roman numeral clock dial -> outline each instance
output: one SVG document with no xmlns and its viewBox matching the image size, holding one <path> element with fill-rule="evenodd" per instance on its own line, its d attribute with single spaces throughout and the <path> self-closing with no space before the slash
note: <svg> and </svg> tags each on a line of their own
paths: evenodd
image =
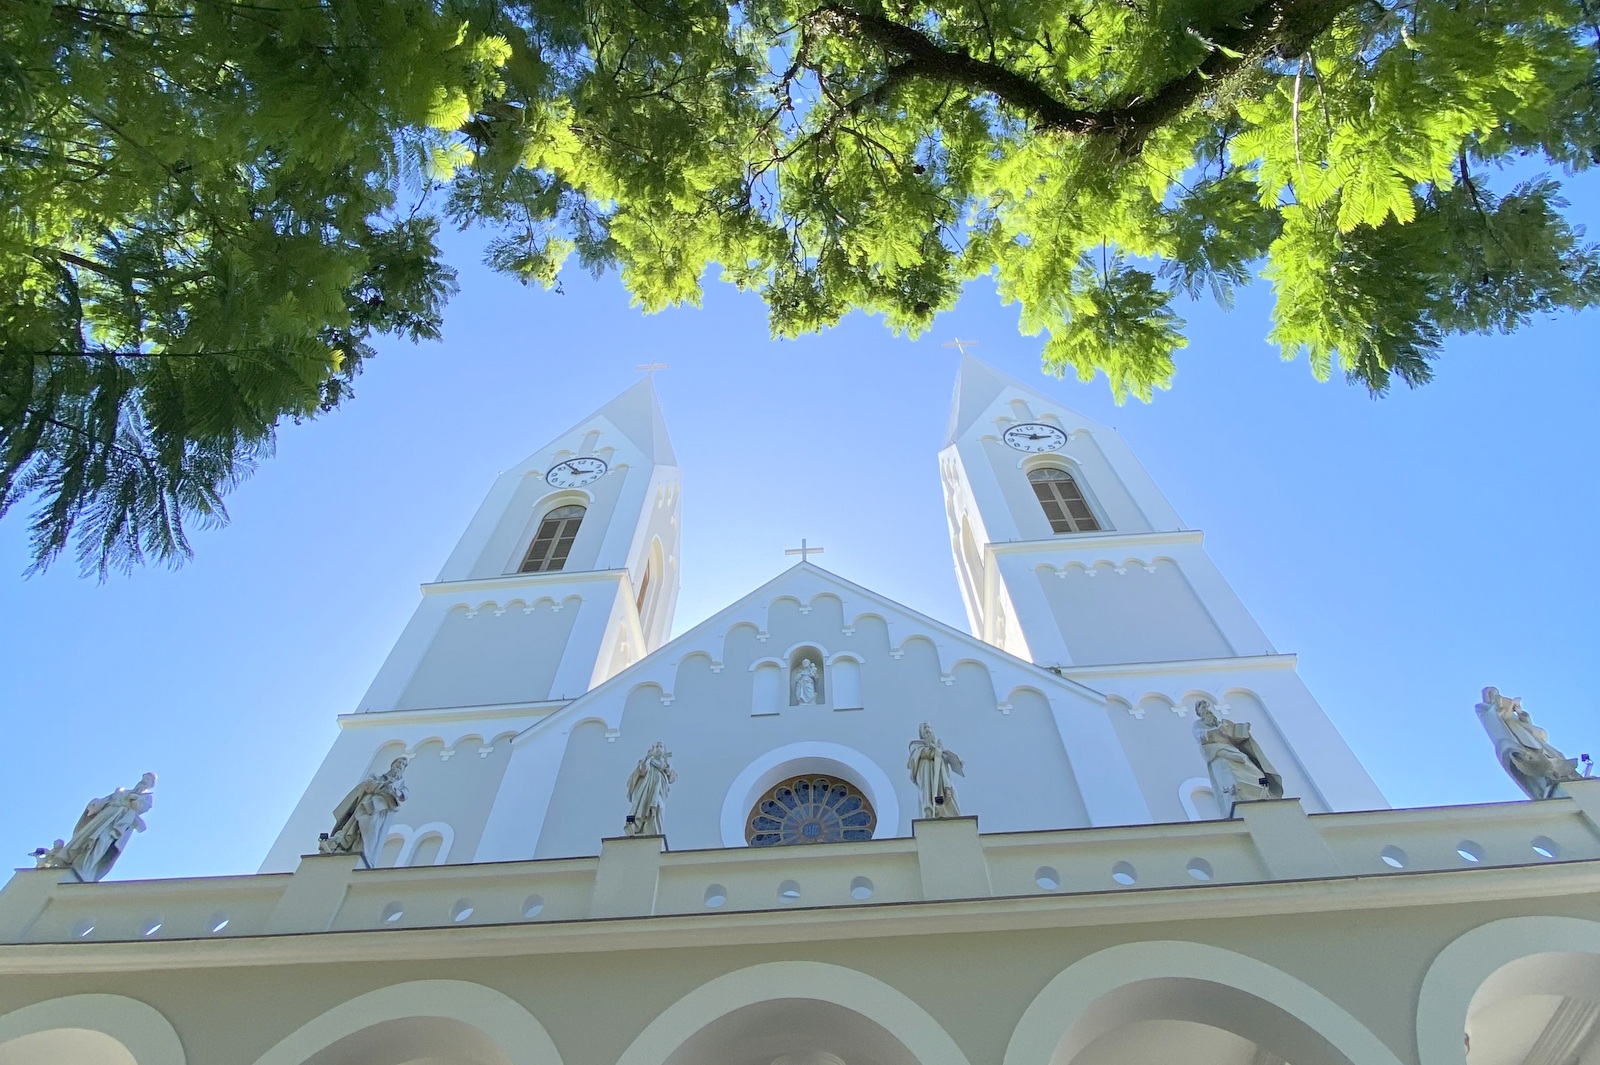
<svg viewBox="0 0 1600 1065">
<path fill-rule="evenodd" d="M 1016 450 L 1031 453 L 1055 452 L 1067 443 L 1067 436 L 1060 428 L 1040 423 L 1021 423 L 1010 427 L 1004 433 L 1002 438 L 1005 444 Z"/>
<path fill-rule="evenodd" d="M 565 460 L 550 468 L 545 477 L 547 483 L 556 488 L 571 488 L 585 486 L 597 480 L 607 472 L 608 467 L 605 461 L 590 456 Z"/>
</svg>

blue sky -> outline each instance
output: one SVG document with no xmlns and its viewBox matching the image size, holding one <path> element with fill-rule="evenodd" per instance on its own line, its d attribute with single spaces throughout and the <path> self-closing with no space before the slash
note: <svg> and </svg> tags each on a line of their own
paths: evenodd
<svg viewBox="0 0 1600 1065">
<path fill-rule="evenodd" d="M 283 433 L 277 455 L 231 498 L 232 526 L 195 536 L 196 560 L 175 572 L 152 568 L 98 585 L 63 566 L 27 581 L 24 514 L 0 522 L 0 611 L 7 620 L 0 683 L 12 780 L 0 821 L 0 854 L 21 865 L 30 849 L 68 831 L 85 801 L 152 769 L 161 775 L 149 828 L 118 865 L 115 878 L 253 872 L 335 735 L 334 715 L 351 710 L 497 473 L 636 380 L 636 363 L 668 362 L 657 383 L 683 474 L 683 587 L 675 628 L 680 632 L 793 563 L 782 551 L 804 537 L 827 548 L 817 563 L 935 617 L 963 627 L 936 472 L 957 360 L 951 337 L 978 339 L 973 353 L 1121 431 L 1281 651 L 1299 653 L 1302 675 L 1396 807 L 1516 799 L 1471 711 L 1486 683 L 1518 695 L 1568 754 L 1600 749 L 1600 721 L 1589 685 L 1599 636 L 1600 565 L 1595 554 L 1600 315 L 1561 316 L 1507 337 L 1453 339 L 1431 385 L 1375 401 L 1341 382 L 1315 383 L 1304 361 L 1282 363 L 1264 341 L 1270 295 L 1262 284 L 1245 291 L 1231 315 L 1197 303 L 1183 308 L 1191 340 L 1171 391 L 1117 408 L 1104 385 L 1041 377 L 1038 346 L 981 281 L 919 341 L 900 339 L 859 314 L 818 337 L 772 342 L 759 301 L 714 284 L 701 307 L 642 317 L 614 278 L 569 277 L 563 295 L 522 288 L 477 266 L 472 235 L 449 242 L 463 277 L 440 344 L 385 344 L 342 411 Z M 1572 182 L 1576 217 L 1600 233 L 1600 179 Z"/>
</svg>

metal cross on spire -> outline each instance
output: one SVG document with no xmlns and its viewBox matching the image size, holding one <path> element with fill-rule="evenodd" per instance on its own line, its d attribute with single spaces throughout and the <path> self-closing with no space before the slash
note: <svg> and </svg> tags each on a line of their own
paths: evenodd
<svg viewBox="0 0 1600 1065">
<path fill-rule="evenodd" d="M 647 376 L 652 377 L 655 371 L 662 370 L 669 368 L 668 364 L 653 361 L 650 363 L 636 366 L 636 370 L 645 372 Z"/>
<path fill-rule="evenodd" d="M 809 548 L 807 540 L 803 537 L 800 548 L 784 550 L 786 555 L 800 555 L 803 562 L 808 561 L 808 555 L 812 553 L 823 553 L 825 549 L 821 547 L 813 548 Z"/>
<path fill-rule="evenodd" d="M 980 342 L 973 340 L 963 340 L 958 336 L 950 342 L 946 342 L 943 346 L 949 348 L 953 347 L 958 349 L 963 356 L 967 354 L 967 347 L 972 346 L 977 346 Z"/>
</svg>

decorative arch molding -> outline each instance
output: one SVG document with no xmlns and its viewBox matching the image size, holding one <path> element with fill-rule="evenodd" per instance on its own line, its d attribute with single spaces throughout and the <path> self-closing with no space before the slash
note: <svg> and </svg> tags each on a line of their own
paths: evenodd
<svg viewBox="0 0 1600 1065">
<path fill-rule="evenodd" d="M 457 1022 L 481 1033 L 507 1065 L 561 1065 L 561 1057 L 543 1025 L 525 1007 L 497 990 L 476 983 L 454 980 L 424 980 L 391 985 L 348 999 L 297 1029 L 257 1060 L 256 1065 L 298 1065 L 341 1040 L 387 1022 L 430 1017 Z"/>
<path fill-rule="evenodd" d="M 0 1016 L 0 1046 L 22 1037 L 60 1030 L 86 1030 L 100 1033 L 120 1043 L 138 1065 L 186 1065 L 186 1058 L 181 1041 L 171 1024 L 161 1012 L 148 1004 L 125 996 L 109 994 L 79 994 L 52 999 L 26 1006 Z"/>
<path fill-rule="evenodd" d="M 1108 570 L 1115 575 L 1123 575 L 1133 569 L 1142 569 L 1148 573 L 1155 573 L 1160 564 L 1166 563 L 1182 569 L 1174 558 L 1162 555 L 1145 559 L 1131 556 L 1120 559 L 1108 558 L 1073 560 L 1057 565 L 1042 563 L 1035 566 L 1035 572 L 1048 572 L 1061 579 L 1065 579 L 1077 572 L 1089 577 L 1097 576 Z"/>
<path fill-rule="evenodd" d="M 1592 955 L 1596 968 L 1600 968 L 1600 922 L 1569 917 L 1525 916 L 1493 921 L 1462 934 L 1441 950 L 1424 975 L 1418 1002 L 1416 1029 L 1420 1065 L 1464 1065 L 1463 1037 L 1469 1015 L 1483 997 L 1513 993 L 1572 993 L 1558 966 L 1545 966 L 1542 973 L 1530 966 L 1522 971 L 1505 973 L 1523 986 L 1510 987 L 1511 980 L 1496 980 L 1508 966 L 1540 954 Z M 1543 982 L 1554 978 L 1554 987 Z"/>
<path fill-rule="evenodd" d="M 431 865 L 446 865 L 454 840 L 454 834 L 452 826 L 445 822 L 435 821 L 407 830 L 409 837 L 404 840 L 401 850 L 395 861 L 395 868 L 410 866 L 416 851 L 423 840 L 430 836 L 438 836 L 441 841 L 440 847 Z M 392 826 L 390 835 L 394 835 L 396 830 L 405 826 Z"/>
<path fill-rule="evenodd" d="M 676 1049 L 707 1025 L 739 1009 L 765 1001 L 802 997 L 841 1006 L 871 1019 L 900 1041 L 921 1065 L 971 1065 L 956 1043 L 932 1015 L 894 987 L 856 970 L 832 964 L 807 961 L 783 961 L 755 965 L 716 977 L 685 995 L 650 1022 L 623 1054 L 616 1065 L 663 1065 Z"/>
<path fill-rule="evenodd" d="M 530 512 L 536 521 L 551 509 L 568 505 L 577 505 L 589 508 L 595 505 L 597 498 L 594 493 L 578 488 L 568 488 L 551 490 L 540 496 L 530 505 Z M 547 471 L 541 470 L 530 470 L 525 476 L 543 479 Z M 558 459 L 552 465 L 558 464 L 562 460 Z"/>
<path fill-rule="evenodd" d="M 1178 797 L 1187 817 L 1191 821 L 1214 820 L 1222 818 L 1217 806 L 1212 782 L 1208 777 L 1194 777 L 1185 780 L 1178 786 Z"/>
<path fill-rule="evenodd" d="M 461 600 L 448 605 L 447 614 L 461 611 L 468 620 L 485 612 L 498 617 L 511 610 L 519 610 L 525 614 L 544 609 L 554 612 L 560 612 L 572 604 L 582 605 L 582 596 L 573 593 L 559 600 L 549 596 L 538 597 L 531 600 L 520 596 L 512 596 L 502 602 L 498 600 L 483 600 L 475 604 L 468 600 Z"/>
<path fill-rule="evenodd" d="M 899 801 L 892 781 L 876 762 L 855 749 L 834 743 L 807 741 L 772 749 L 749 763 L 730 784 L 722 805 L 720 823 L 723 847 L 746 847 L 745 832 L 747 816 L 756 799 L 768 789 L 787 778 L 811 772 L 831 773 L 843 777 L 861 789 L 878 816 L 873 838 L 890 838 L 898 835 L 900 823 Z"/>
<path fill-rule="evenodd" d="M 1057 1060 L 1067 1063 L 1094 1039 L 1125 1024 L 1144 1019 L 1200 1019 L 1152 1016 L 1150 1009 L 1159 992 L 1140 1002 L 1140 989 L 1172 987 L 1175 982 L 1209 986 L 1227 997 L 1264 1006 L 1260 1026 L 1299 1036 L 1295 1046 L 1272 1049 L 1288 1052 L 1295 1065 L 1401 1065 L 1400 1059 L 1362 1023 L 1317 990 L 1266 962 L 1215 946 L 1184 941 L 1154 941 L 1116 945 L 1078 960 L 1051 980 L 1027 1007 L 1006 1048 L 1002 1065 L 1048 1065 Z M 1237 1033 L 1252 1039 L 1248 1031 Z"/>
</svg>

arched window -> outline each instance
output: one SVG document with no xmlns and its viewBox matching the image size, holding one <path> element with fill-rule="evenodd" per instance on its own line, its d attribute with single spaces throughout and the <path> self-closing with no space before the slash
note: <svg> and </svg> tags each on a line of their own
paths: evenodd
<svg viewBox="0 0 1600 1065">
<path fill-rule="evenodd" d="M 1064 470 L 1052 467 L 1041 467 L 1029 472 L 1028 477 L 1052 528 L 1055 534 L 1097 531 L 1101 528 L 1071 474 Z"/>
<path fill-rule="evenodd" d="M 567 505 L 552 510 L 543 518 L 519 568 L 519 573 L 561 571 L 569 554 L 586 510 L 582 505 Z"/>
<path fill-rule="evenodd" d="M 747 820 L 746 840 L 749 845 L 759 847 L 870 840 L 876 824 L 876 814 L 866 797 L 852 785 L 836 778 L 808 774 L 779 783 L 757 801 Z"/>
<path fill-rule="evenodd" d="M 647 561 L 643 570 L 636 600 L 636 609 L 641 618 L 642 623 L 646 601 L 651 579 L 651 567 Z"/>
</svg>

